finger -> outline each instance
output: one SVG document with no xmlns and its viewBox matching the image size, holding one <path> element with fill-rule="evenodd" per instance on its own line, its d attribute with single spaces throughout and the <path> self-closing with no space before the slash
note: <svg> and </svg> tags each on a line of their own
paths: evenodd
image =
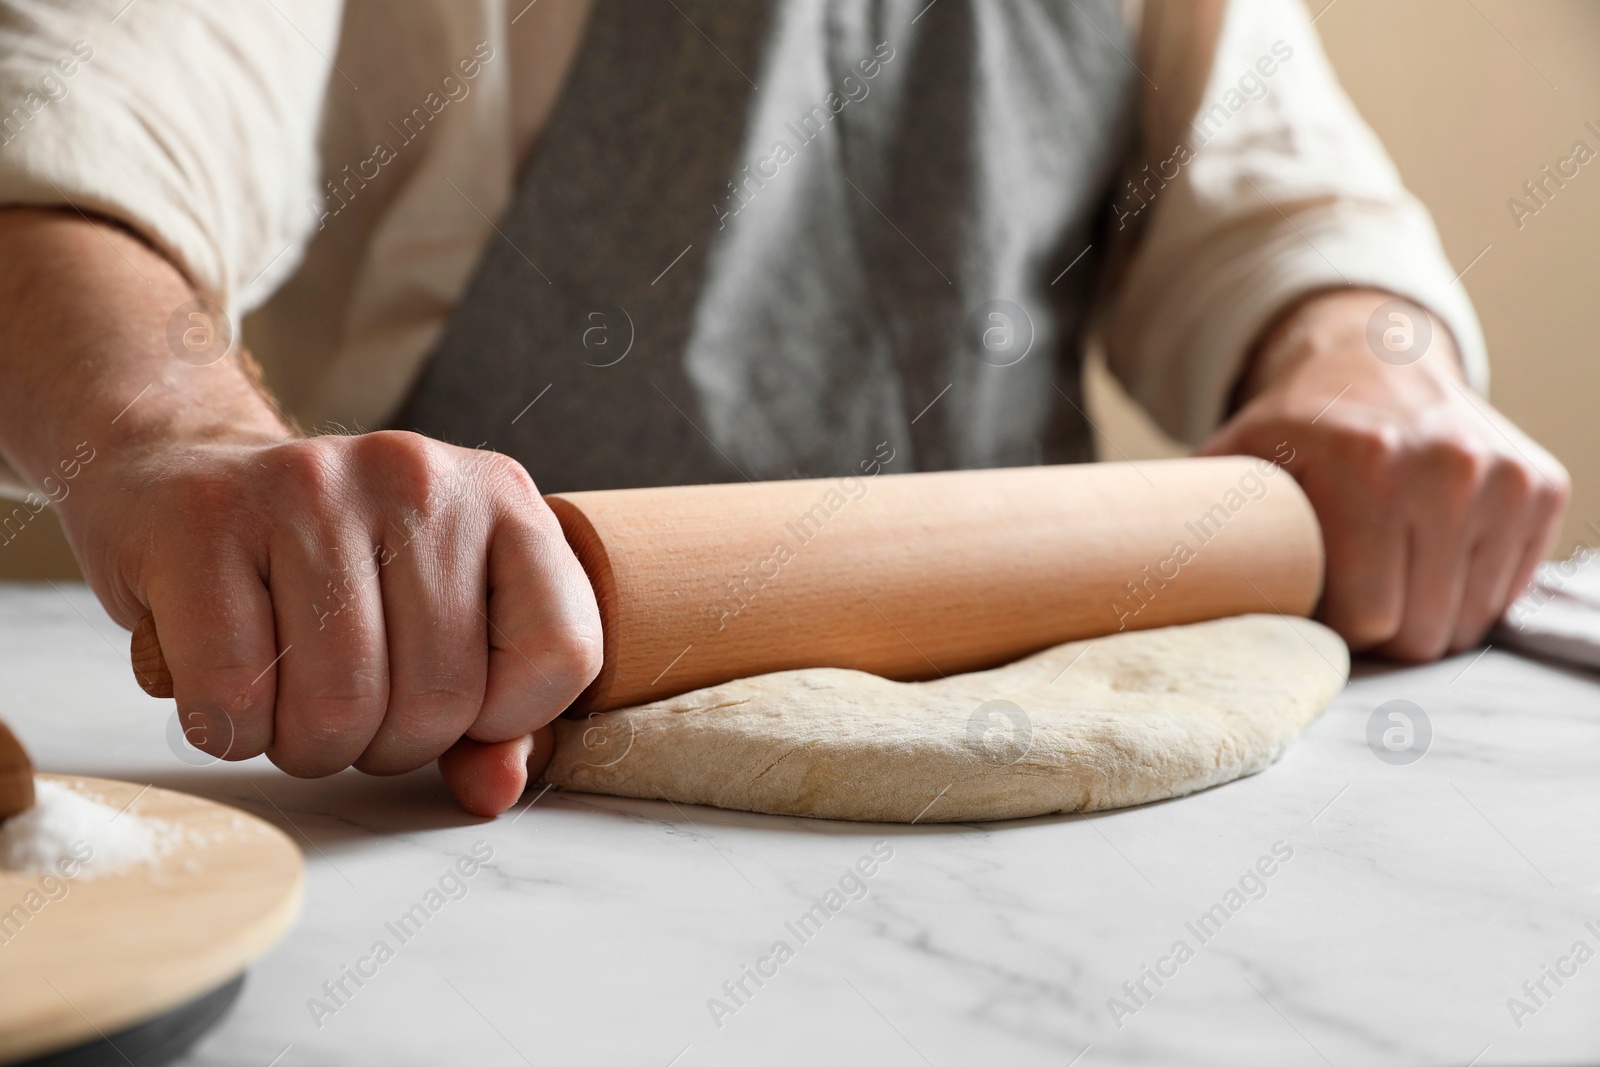
<svg viewBox="0 0 1600 1067">
<path fill-rule="evenodd" d="M 1532 489 L 1529 509 L 1528 538 L 1495 615 L 1499 616 L 1517 598 L 1533 579 L 1537 566 L 1549 556 L 1559 536 L 1561 520 L 1570 498 L 1571 484 L 1567 471 L 1550 453 L 1492 408 L 1475 404 L 1479 414 L 1488 419 L 1515 448 L 1521 463 L 1511 462 L 1503 465 L 1499 473 Z"/>
<path fill-rule="evenodd" d="M 1500 613 L 1505 603 L 1505 591 L 1509 587 L 1524 550 L 1523 543 L 1514 543 L 1509 536 L 1494 531 L 1479 539 L 1472 550 L 1467 570 L 1459 614 L 1447 650 L 1453 653 L 1476 647 Z"/>
<path fill-rule="evenodd" d="M 1392 507 L 1374 506 L 1371 501 L 1391 498 L 1383 475 L 1351 481 L 1336 469 L 1330 479 L 1320 474 L 1334 464 L 1325 461 L 1307 468 L 1306 490 L 1320 516 L 1325 549 L 1326 579 L 1318 614 L 1322 621 L 1341 635 L 1354 652 L 1378 646 L 1398 633 L 1404 614 L 1409 549 L 1403 513 Z M 1367 499 L 1357 499 L 1355 492 L 1367 493 Z"/>
<path fill-rule="evenodd" d="M 442 519 L 427 525 L 390 526 L 380 560 L 379 573 L 390 669 L 388 705 L 381 727 L 355 766 L 366 773 L 401 774 L 433 761 L 461 737 L 479 716 L 486 688 L 488 667 L 487 622 L 481 609 L 486 599 L 484 538 L 482 528 L 472 529 Z"/>
<path fill-rule="evenodd" d="M 277 669 L 278 682 L 274 740 L 268 753 L 274 764 L 301 778 L 323 776 L 350 766 L 365 750 L 381 724 L 388 697 L 388 668 L 382 604 L 369 533 L 312 519 L 303 530 L 290 525 L 273 555 L 271 589 L 283 654 Z"/>
<path fill-rule="evenodd" d="M 536 499 L 527 505 L 512 505 L 501 517 L 491 539 L 489 551 L 489 676 L 482 713 L 467 735 L 479 741 L 507 740 L 533 732 L 566 709 L 599 672 L 602 649 L 600 619 L 592 588 L 552 514 Z"/>
<path fill-rule="evenodd" d="M 1529 470 L 1507 463 L 1491 475 L 1481 504 L 1476 509 L 1481 533 L 1473 549 L 1467 573 L 1459 618 L 1449 646 L 1453 652 L 1476 646 L 1507 605 L 1516 573 L 1531 545 L 1542 533 L 1542 516 L 1538 514 L 1537 494 Z"/>
<path fill-rule="evenodd" d="M 1275 421 L 1253 422 L 1247 413 L 1221 429 L 1196 452 L 1202 455 L 1245 454 L 1272 460 L 1295 474 L 1318 516 L 1324 542 L 1325 582 L 1316 617 L 1340 634 L 1354 652 L 1371 648 L 1395 636 L 1403 619 L 1407 549 L 1404 516 L 1396 509 L 1375 502 L 1393 499 L 1398 441 L 1381 434 L 1359 435 L 1354 441 L 1329 439 L 1301 448 L 1289 447 L 1295 427 Z M 1303 461 L 1295 468 L 1288 464 L 1303 452 Z"/>
<path fill-rule="evenodd" d="M 158 568 L 147 592 L 170 673 L 181 727 L 187 742 L 218 759 L 243 760 L 263 753 L 273 740 L 275 685 L 275 630 L 271 600 L 254 562 L 223 542 L 205 539 L 185 549 L 186 558 Z"/>
<path fill-rule="evenodd" d="M 1537 495 L 1535 532 L 1527 543 L 1515 568 L 1497 617 L 1533 582 L 1537 567 L 1549 557 L 1559 534 L 1561 517 L 1565 508 L 1568 492 L 1565 485 L 1541 485 Z"/>
<path fill-rule="evenodd" d="M 1409 662 L 1432 661 L 1445 653 L 1459 617 L 1467 578 L 1469 555 L 1459 516 L 1448 515 L 1441 503 L 1437 508 L 1424 506 L 1413 517 L 1408 538 L 1409 547 L 1403 619 L 1395 636 L 1376 648 L 1381 655 Z"/>
<path fill-rule="evenodd" d="M 528 779 L 529 755 L 536 750 L 533 737 L 526 735 L 506 741 L 485 743 L 463 738 L 438 758 L 438 765 L 446 784 L 464 811 L 484 817 L 494 817 L 509 809 L 523 793 Z"/>
<path fill-rule="evenodd" d="M 1403 533 L 1389 524 L 1351 523 L 1347 528 L 1325 532 L 1327 558 L 1325 587 L 1318 614 L 1323 622 L 1343 637 L 1352 651 L 1365 651 L 1391 639 L 1398 631 L 1404 615 L 1407 561 L 1407 550 Z"/>
</svg>

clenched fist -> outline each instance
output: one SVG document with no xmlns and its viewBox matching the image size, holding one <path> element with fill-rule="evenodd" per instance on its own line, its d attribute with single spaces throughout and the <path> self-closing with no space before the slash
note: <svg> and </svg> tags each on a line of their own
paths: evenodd
<svg viewBox="0 0 1600 1067">
<path fill-rule="evenodd" d="M 506 456 L 454 447 L 410 433 L 380 433 L 153 449 L 98 458 L 95 482 L 62 501 L 63 520 L 87 578 L 116 621 L 131 628 L 148 610 L 154 613 L 182 721 L 207 752 L 234 761 L 263 753 L 291 775 L 323 776 L 351 766 L 373 774 L 405 773 L 450 753 L 440 766 L 463 807 L 486 815 L 505 810 L 523 789 L 532 733 L 564 710 L 599 670 L 602 644 L 598 612 L 590 584 L 525 470 Z"/>
<path fill-rule="evenodd" d="M 1396 304 L 1389 294 L 1352 290 L 1316 297 L 1300 306 L 1266 339 L 1256 364 L 1271 370 L 1245 379 L 1243 407 L 1200 450 L 1200 454 L 1246 454 L 1275 459 L 1286 442 L 1295 458 L 1287 464 L 1317 511 L 1326 544 L 1327 575 L 1319 616 L 1357 649 L 1408 661 L 1424 661 L 1474 646 L 1532 576 L 1534 568 L 1551 550 L 1570 489 L 1566 471 L 1553 457 L 1465 386 L 1452 341 L 1421 309 Z"/>
</svg>

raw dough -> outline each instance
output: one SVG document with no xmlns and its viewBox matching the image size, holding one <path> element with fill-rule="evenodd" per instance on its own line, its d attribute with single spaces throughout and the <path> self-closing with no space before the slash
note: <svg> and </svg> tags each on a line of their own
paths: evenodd
<svg viewBox="0 0 1600 1067">
<path fill-rule="evenodd" d="M 1003 667 L 921 683 L 898 683 L 857 671 L 823 668 L 787 671 L 726 683 L 638 707 L 557 722 L 555 752 L 542 778 L 558 788 L 779 814 L 887 822 L 991 820 L 1116 808 L 1179 796 L 1262 770 L 1276 759 L 1342 688 L 1348 672 L 1348 652 L 1338 635 L 1308 619 L 1255 615 L 1066 643 Z"/>
</svg>

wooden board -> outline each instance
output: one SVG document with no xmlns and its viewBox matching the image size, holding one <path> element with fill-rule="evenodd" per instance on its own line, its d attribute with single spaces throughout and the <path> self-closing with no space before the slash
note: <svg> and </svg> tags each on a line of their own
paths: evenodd
<svg viewBox="0 0 1600 1067">
<path fill-rule="evenodd" d="M 92 1040 L 179 1006 L 233 978 L 287 932 L 300 910 L 303 863 L 296 845 L 276 827 L 241 811 L 185 794 L 128 783 L 70 776 L 42 775 L 118 809 L 133 801 L 132 813 L 174 826 L 175 845 L 154 864 L 93 877 L 56 878 L 54 886 L 43 886 L 41 873 L 0 872 L 0 1063 L 11 1063 Z"/>
</svg>

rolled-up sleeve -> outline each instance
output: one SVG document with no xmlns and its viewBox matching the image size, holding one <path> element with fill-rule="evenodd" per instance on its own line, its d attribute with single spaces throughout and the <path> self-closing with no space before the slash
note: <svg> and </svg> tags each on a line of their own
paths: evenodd
<svg viewBox="0 0 1600 1067">
<path fill-rule="evenodd" d="M 1100 330 L 1109 368 L 1166 431 L 1183 442 L 1198 442 L 1226 416 L 1232 391 L 1262 331 L 1293 302 L 1318 290 L 1354 285 L 1390 291 L 1431 311 L 1453 335 L 1470 382 L 1481 390 L 1487 386 L 1487 363 L 1479 323 L 1424 207 L 1405 190 L 1391 161 L 1338 84 L 1303 7 L 1291 0 L 1149 0 L 1144 4 L 1140 59 L 1150 83 L 1145 89 L 1143 157 L 1119 192 L 1110 224 L 1121 263 Z"/>
<path fill-rule="evenodd" d="M 318 192 L 317 129 L 337 44 L 342 4 L 326 0 L 0 0 L 0 206 L 64 206 L 117 219 L 159 247 L 201 288 L 242 314 L 261 302 L 297 265 L 317 219 L 307 205 Z"/>
</svg>

